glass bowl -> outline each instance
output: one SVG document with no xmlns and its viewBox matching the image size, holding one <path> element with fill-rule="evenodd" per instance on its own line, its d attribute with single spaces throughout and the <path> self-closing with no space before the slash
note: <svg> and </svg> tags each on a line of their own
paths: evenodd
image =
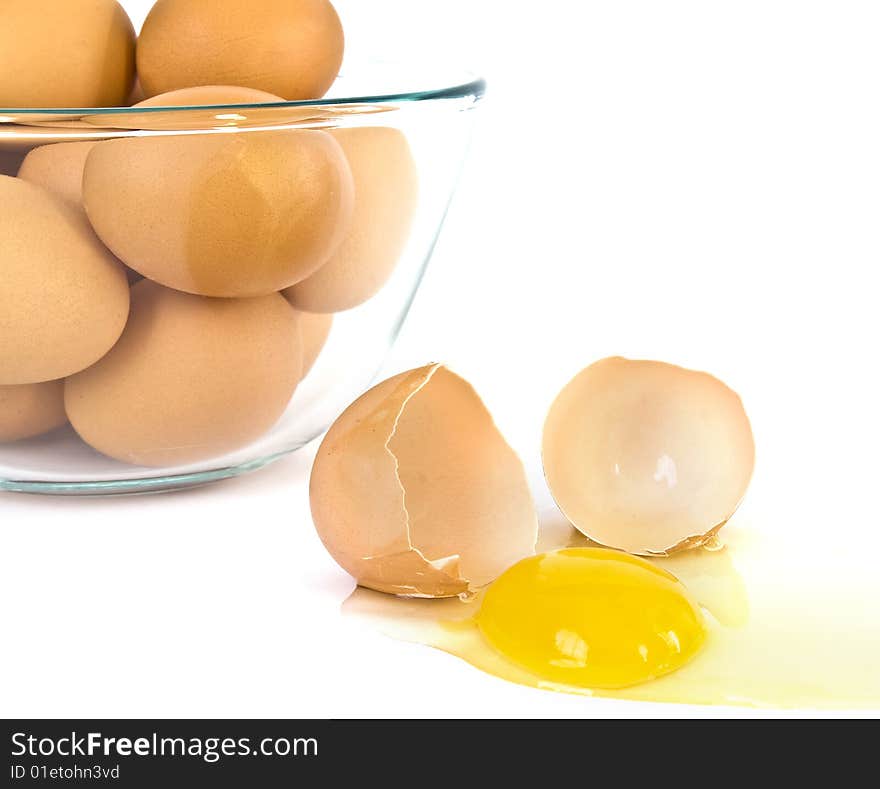
<svg viewBox="0 0 880 789">
<path fill-rule="evenodd" d="M 374 128 L 394 129 L 405 136 L 417 174 L 417 199 L 401 251 L 389 265 L 392 272 L 373 296 L 358 306 L 335 313 L 330 334 L 312 369 L 302 378 L 286 408 L 269 429 L 222 453 L 167 465 L 134 465 L 92 448 L 69 423 L 42 435 L 0 443 L 0 490 L 55 494 L 110 494 L 151 492 L 196 485 L 253 471 L 307 444 L 324 432 L 335 417 L 370 384 L 401 329 L 433 250 L 460 173 L 472 132 L 473 112 L 484 94 L 484 81 L 469 74 L 452 74 L 436 70 L 420 73 L 410 64 L 370 61 L 340 76 L 329 95 L 321 100 L 262 104 L 230 104 L 203 106 L 87 109 L 0 109 L 0 174 L 14 175 L 27 151 L 39 146 L 68 142 L 124 139 L 162 138 L 165 146 L 211 144 L 225 134 L 243 142 L 276 139 L 282 134 L 299 141 L 305 132 Z M 170 395 L 162 406 L 172 422 L 178 408 L 193 408 Z M 139 420 L 142 403 L 116 404 L 131 420 Z M 196 344 L 194 366 L 202 365 L 209 350 Z M 138 269 L 138 262 L 113 249 L 122 261 Z M 226 417 L 234 422 L 248 407 L 239 403 L 237 412 Z M 216 393 L 209 389 L 193 396 L 212 399 Z M 302 341 L 291 338 L 290 354 L 300 353 L 294 346 Z M 260 177 L 285 179 L 281 171 Z M 159 390 L 145 399 L 163 397 Z M 208 191 L 205 200 L 218 197 Z M 225 165 L 217 163 L 217 176 Z"/>
</svg>

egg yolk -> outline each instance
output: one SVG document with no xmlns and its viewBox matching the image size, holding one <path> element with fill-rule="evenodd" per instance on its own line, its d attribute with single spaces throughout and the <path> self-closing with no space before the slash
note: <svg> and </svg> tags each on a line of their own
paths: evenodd
<svg viewBox="0 0 880 789">
<path fill-rule="evenodd" d="M 478 628 L 493 648 L 518 665 L 550 683 L 587 688 L 621 688 L 650 680 L 680 668 L 700 650 L 707 633 L 702 611 L 675 576 L 638 557 L 602 548 L 574 548 L 555 551 L 523 560 L 506 571 L 488 589 L 477 617 Z"/>
</svg>

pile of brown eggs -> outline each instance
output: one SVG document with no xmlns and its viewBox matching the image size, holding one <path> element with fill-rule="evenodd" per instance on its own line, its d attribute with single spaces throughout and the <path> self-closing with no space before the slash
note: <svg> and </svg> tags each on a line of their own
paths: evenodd
<svg viewBox="0 0 880 789">
<path fill-rule="evenodd" d="M 242 447 L 268 431 L 281 416 L 327 339 L 334 315 L 370 300 L 389 279 L 409 234 L 417 196 L 416 166 L 404 134 L 392 127 L 359 128 L 238 130 L 233 133 L 172 133 L 45 145 L 29 151 L 15 177 L 0 175 L 0 443 L 35 437 L 69 422 L 84 441 L 107 456 L 131 464 L 154 467 L 198 462 Z M 137 39 L 130 21 L 116 0 L 9 0 L 0 6 L 0 108 L 113 107 L 141 97 L 143 107 L 283 102 L 320 98 L 336 79 L 345 43 L 339 18 L 328 0 L 158 0 Z"/>
</svg>

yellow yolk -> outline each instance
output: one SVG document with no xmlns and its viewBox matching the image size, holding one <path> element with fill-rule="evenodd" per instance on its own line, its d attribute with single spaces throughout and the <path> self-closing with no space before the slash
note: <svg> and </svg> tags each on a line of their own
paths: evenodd
<svg viewBox="0 0 880 789">
<path fill-rule="evenodd" d="M 506 658 L 551 683 L 584 688 L 621 688 L 649 680 L 679 669 L 697 653 L 705 641 L 707 630 L 701 610 L 674 576 L 643 559 L 620 552 L 598 548 L 569 548 L 531 557 L 511 567 L 488 588 L 476 621 L 484 638 Z"/>
</svg>

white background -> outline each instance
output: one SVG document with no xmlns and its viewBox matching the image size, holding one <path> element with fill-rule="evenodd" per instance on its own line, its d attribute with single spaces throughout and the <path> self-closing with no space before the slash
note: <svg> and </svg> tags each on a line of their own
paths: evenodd
<svg viewBox="0 0 880 789">
<path fill-rule="evenodd" d="M 467 172 L 427 278 L 386 374 L 440 359 L 473 382 L 530 470 L 541 512 L 552 512 L 537 461 L 541 422 L 556 391 L 579 368 L 608 354 L 657 358 L 710 370 L 741 391 L 760 446 L 758 471 L 744 511 L 772 527 L 796 528 L 807 538 L 858 540 L 877 531 L 877 321 L 880 195 L 880 48 L 876 46 L 880 14 L 872 2 L 576 2 L 510 3 L 446 0 L 442 2 L 340 2 L 353 46 L 369 50 L 371 40 L 421 56 L 427 49 L 483 69 L 491 86 Z M 324 552 L 309 520 L 307 482 L 312 452 L 306 450 L 248 478 L 190 492 L 130 499 L 66 500 L 0 494 L 0 713 L 9 716 L 213 717 L 751 715 L 755 712 L 596 701 L 521 688 L 481 674 L 456 658 L 355 629 L 338 611 L 354 584 Z M 134 18 L 143 18 L 148 2 L 129 2 Z"/>
</svg>

